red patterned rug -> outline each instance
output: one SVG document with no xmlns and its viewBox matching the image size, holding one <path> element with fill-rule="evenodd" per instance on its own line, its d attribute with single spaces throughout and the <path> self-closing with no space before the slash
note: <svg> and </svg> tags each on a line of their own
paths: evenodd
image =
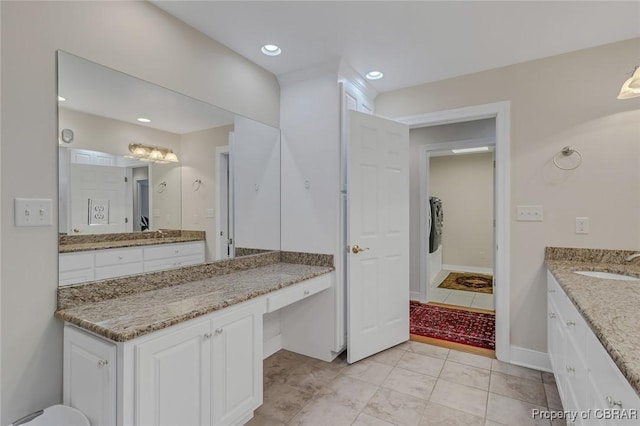
<svg viewBox="0 0 640 426">
<path fill-rule="evenodd" d="M 495 314 L 480 313 L 425 304 L 410 300 L 410 334 L 445 340 L 452 342 L 488 349 L 495 350 Z"/>
</svg>

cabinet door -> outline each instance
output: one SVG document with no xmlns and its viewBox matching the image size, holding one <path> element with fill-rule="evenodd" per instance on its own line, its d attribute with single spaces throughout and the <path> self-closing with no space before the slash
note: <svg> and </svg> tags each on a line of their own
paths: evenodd
<svg viewBox="0 0 640 426">
<path fill-rule="evenodd" d="M 173 332 L 142 343 L 135 347 L 135 397 L 137 402 L 136 425 L 143 426 L 151 425 L 156 426 L 210 426 L 211 355 L 210 350 L 210 321 L 204 320 Z"/>
<path fill-rule="evenodd" d="M 66 325 L 64 331 L 64 368 L 63 403 L 79 410 L 87 416 L 92 426 L 116 426 L 116 346 L 79 330 L 72 326 Z"/>
<path fill-rule="evenodd" d="M 213 338 L 212 342 L 213 354 L 213 403 L 212 422 L 213 426 L 235 425 L 262 404 L 262 315 L 265 309 L 264 301 L 231 311 L 212 320 Z"/>
</svg>

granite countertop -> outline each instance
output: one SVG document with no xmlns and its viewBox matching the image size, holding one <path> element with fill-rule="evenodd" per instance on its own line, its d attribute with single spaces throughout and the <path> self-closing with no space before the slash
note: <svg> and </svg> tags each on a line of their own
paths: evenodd
<svg viewBox="0 0 640 426">
<path fill-rule="evenodd" d="M 623 259 L 636 251 L 620 250 L 599 250 L 554 248 L 548 247 L 546 251 L 546 261 L 547 267 L 587 322 L 610 356 L 634 389 L 640 396 L 640 321 L 638 310 L 640 305 L 640 281 L 619 281 L 596 278 L 574 274 L 573 271 L 585 270 L 618 273 L 640 278 L 640 258 L 629 262 Z"/>
<path fill-rule="evenodd" d="M 107 300 L 61 309 L 54 313 L 57 318 L 71 323 L 117 342 L 123 342 L 170 326 L 268 293 L 311 278 L 331 272 L 335 269 L 330 266 L 315 266 L 280 262 L 221 275 L 214 276 Z"/>
<path fill-rule="evenodd" d="M 78 243 L 70 243 L 59 245 L 59 253 L 67 253 L 96 250 L 144 246 L 163 244 L 180 243 L 198 241 L 203 241 L 203 237 L 193 236 L 168 236 L 160 238 L 138 239 L 111 241 L 90 242 Z"/>
<path fill-rule="evenodd" d="M 92 234 L 77 234 L 71 235 L 59 234 L 59 253 L 66 253 L 86 251 L 152 245 L 177 243 L 197 241 L 205 241 L 205 231 L 200 231 L 177 229 L 161 229 L 156 231 Z"/>
</svg>

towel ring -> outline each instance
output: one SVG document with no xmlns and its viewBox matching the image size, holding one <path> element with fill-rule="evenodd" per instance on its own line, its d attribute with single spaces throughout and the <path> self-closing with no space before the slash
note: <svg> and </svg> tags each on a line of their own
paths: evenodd
<svg viewBox="0 0 640 426">
<path fill-rule="evenodd" d="M 573 170 L 577 168 L 582 164 L 583 158 L 582 154 L 577 150 L 570 146 L 566 146 L 558 153 L 563 155 L 561 156 L 567 157 L 572 155 L 575 153 L 578 157 L 578 161 L 576 165 L 572 167 L 563 167 L 558 164 L 557 159 L 559 154 L 555 154 L 553 158 L 553 162 L 555 166 L 562 170 Z"/>
<path fill-rule="evenodd" d="M 157 192 L 159 193 L 163 193 L 166 189 L 167 185 L 166 181 L 163 181 L 159 183 L 157 187 Z"/>
<path fill-rule="evenodd" d="M 203 182 L 199 179 L 196 179 L 192 184 L 192 188 L 194 192 L 199 190 L 202 183 Z"/>
</svg>

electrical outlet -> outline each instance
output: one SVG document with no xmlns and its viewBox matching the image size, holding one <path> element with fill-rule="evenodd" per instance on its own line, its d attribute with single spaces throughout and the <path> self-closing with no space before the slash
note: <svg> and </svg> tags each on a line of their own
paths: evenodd
<svg viewBox="0 0 640 426">
<path fill-rule="evenodd" d="M 517 221 L 543 221 L 543 207 L 540 205 L 518 205 L 517 208 Z"/>
<path fill-rule="evenodd" d="M 205 210 L 205 214 L 207 218 L 213 218 L 215 217 L 215 213 L 213 208 L 209 208 Z"/>
<path fill-rule="evenodd" d="M 576 217 L 575 220 L 575 233 L 578 234 L 588 234 L 589 232 L 589 218 L 587 217 Z"/>
<path fill-rule="evenodd" d="M 52 226 L 52 199 L 36 199 L 16 198 L 14 205 L 15 225 L 21 227 L 44 226 Z"/>
</svg>

